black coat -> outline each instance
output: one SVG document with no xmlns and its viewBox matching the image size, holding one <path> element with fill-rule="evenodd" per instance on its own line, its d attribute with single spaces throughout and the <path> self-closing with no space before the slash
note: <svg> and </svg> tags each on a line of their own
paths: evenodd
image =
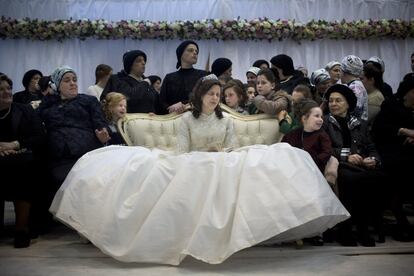
<svg viewBox="0 0 414 276">
<path fill-rule="evenodd" d="M 192 68 L 187 69 L 181 69 L 175 72 L 167 74 L 163 81 L 160 94 L 160 101 L 163 114 L 164 113 L 168 113 L 167 110 L 168 107 L 176 103 L 181 102 L 184 104 L 188 103 L 189 99 L 189 96 L 193 89 L 197 81 L 208 74 L 206 71 Z"/>
<path fill-rule="evenodd" d="M 382 103 L 380 112 L 378 114 L 372 126 L 372 131 L 374 140 L 386 166 L 409 166 L 414 164 L 414 145 L 404 143 L 406 137 L 397 135 L 400 128 L 405 128 L 414 129 L 414 118 L 413 111 L 403 105 L 403 103 L 396 100 L 387 100 Z"/>
<path fill-rule="evenodd" d="M 128 75 L 124 70 L 118 73 L 111 76 L 102 93 L 100 98 L 101 102 L 106 96 L 110 92 L 118 92 L 124 94 L 127 98 L 127 113 L 147 113 L 152 112 L 157 114 L 160 112 L 159 103 L 159 95 L 151 85 L 145 81 L 139 81 Z"/>
<path fill-rule="evenodd" d="M 40 92 L 34 93 L 30 93 L 29 91 L 23 90 L 25 91 L 16 92 L 18 93 L 13 94 L 13 102 L 16 103 L 29 104 L 33 101 L 37 101 L 42 99 L 43 97 L 43 96 Z"/>
<path fill-rule="evenodd" d="M 40 105 L 38 111 L 45 125 L 47 132 L 49 152 L 52 158 L 57 160 L 71 158 L 75 159 L 90 151 L 103 146 L 96 136 L 95 131 L 97 129 L 107 128 L 107 124 L 105 119 L 99 102 L 95 97 L 83 94 L 78 94 L 75 98 L 65 101 L 61 100 L 60 95 L 52 95 L 46 96 Z"/>
<path fill-rule="evenodd" d="M 348 128 L 350 132 L 351 137 L 350 154 L 358 154 L 365 158 L 370 156 L 380 160 L 380 156 L 376 150 L 375 146 L 371 139 L 368 129 L 367 122 L 352 116 L 347 116 L 347 122 Z M 341 151 L 344 146 L 343 133 L 341 127 L 337 121 L 332 115 L 328 114 L 324 118 L 323 128 L 328 134 L 331 139 L 334 155 L 338 160 L 341 160 Z"/>
<path fill-rule="evenodd" d="M 21 149 L 18 153 L 4 156 L 0 156 L 0 164 L 2 179 L 2 185 L 0 185 L 0 194 L 2 194 L 3 198 L 8 200 L 23 199 L 28 200 L 33 198 L 38 187 L 36 184 L 44 185 L 40 176 L 41 174 L 43 162 L 42 155 L 45 143 L 46 135 L 40 119 L 31 106 L 18 103 L 12 103 L 10 113 L 7 117 L 0 121 L 0 141 L 5 142 L 18 141 Z"/>
</svg>

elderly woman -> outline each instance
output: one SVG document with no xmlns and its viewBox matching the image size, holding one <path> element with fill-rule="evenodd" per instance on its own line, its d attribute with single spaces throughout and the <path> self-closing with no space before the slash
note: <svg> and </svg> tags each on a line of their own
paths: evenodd
<svg viewBox="0 0 414 276">
<path fill-rule="evenodd" d="M 0 153 L 1 183 L 0 188 L 1 200 L 11 200 L 14 204 L 16 217 L 14 247 L 19 248 L 27 247 L 30 245 L 29 222 L 29 215 L 34 192 L 35 192 L 35 183 L 39 183 L 38 174 L 40 170 L 36 166 L 38 157 L 38 153 L 44 141 L 45 135 L 40 119 L 32 108 L 28 105 L 13 102 L 12 93 L 12 81 L 5 75 L 0 75 Z M 2 213 L 1 217 L 3 217 L 3 209 Z"/>
<path fill-rule="evenodd" d="M 341 201 L 350 212 L 353 220 L 341 224 L 338 241 L 345 246 L 353 246 L 357 245 L 357 241 L 363 246 L 375 246 L 375 241 L 370 236 L 368 230 L 368 222 L 375 219 L 376 225 L 381 227 L 379 211 L 379 197 L 385 175 L 378 170 L 379 162 L 379 156 L 373 144 L 370 139 L 368 132 L 367 122 L 351 115 L 357 104 L 357 98 L 351 89 L 344 85 L 336 84 L 327 89 L 326 96 L 330 114 L 326 115 L 324 119 L 324 129 L 329 135 L 331 139 L 335 157 L 340 161 L 338 171 L 338 175 L 339 197 Z M 352 231 L 352 222 L 357 226 L 357 240 L 354 239 Z"/>
<path fill-rule="evenodd" d="M 341 67 L 341 63 L 337 61 L 330 61 L 327 65 L 326 63 L 325 70 L 328 72 L 330 76 L 331 82 L 332 85 L 338 83 L 341 78 L 342 72 Z"/>
<path fill-rule="evenodd" d="M 49 162 L 53 184 L 58 188 L 61 184 L 72 167 L 81 156 L 90 151 L 103 146 L 109 139 L 109 135 L 107 131 L 107 124 L 100 105 L 96 97 L 78 93 L 77 77 L 75 71 L 67 65 L 56 69 L 51 76 L 52 84 L 55 94 L 46 96 L 39 107 L 38 110 L 42 120 L 47 130 Z"/>
<path fill-rule="evenodd" d="M 386 100 L 382 103 L 380 112 L 378 113 L 372 129 L 374 139 L 382 158 L 384 169 L 391 175 L 393 182 L 392 190 L 388 194 L 390 206 L 393 210 L 395 216 L 397 220 L 397 228 L 393 234 L 395 240 L 408 241 L 413 239 L 413 233 L 409 233 L 409 224 L 407 219 L 402 210 L 402 205 L 401 201 L 408 196 L 407 200 L 413 200 L 413 187 L 412 182 L 406 180 L 412 178 L 412 170 L 414 162 L 414 119 L 413 115 L 414 109 L 414 77 L 406 77 L 406 79 L 400 83 L 394 100 Z"/>
</svg>

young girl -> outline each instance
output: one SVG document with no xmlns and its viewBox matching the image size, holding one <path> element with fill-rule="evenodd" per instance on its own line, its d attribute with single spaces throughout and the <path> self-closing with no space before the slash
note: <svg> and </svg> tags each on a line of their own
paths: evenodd
<svg viewBox="0 0 414 276">
<path fill-rule="evenodd" d="M 294 111 L 289 112 L 289 114 L 286 110 L 282 110 L 277 114 L 277 118 L 279 122 L 279 129 L 284 135 L 301 126 L 300 125 L 299 118 L 297 118 L 294 112 Z M 308 86 L 300 84 L 295 87 L 291 96 L 293 108 L 293 111 L 296 107 L 295 105 L 301 100 L 305 98 L 311 99 L 312 97 L 310 89 Z"/>
<path fill-rule="evenodd" d="M 254 98 L 257 94 L 256 89 L 256 85 L 254 84 L 247 84 L 245 88 L 248 99 L 249 104 Z"/>
<path fill-rule="evenodd" d="M 304 98 L 295 105 L 295 115 L 298 119 L 302 127 L 300 127 L 283 136 L 282 142 L 286 142 L 292 145 L 292 146 L 300 148 L 308 152 L 317 165 L 321 172 L 324 172 L 326 165 L 332 154 L 332 148 L 330 139 L 326 132 L 321 128 L 323 124 L 323 116 L 322 111 L 317 103 L 313 100 Z"/>
<path fill-rule="evenodd" d="M 102 103 L 102 108 L 109 125 L 109 133 L 111 138 L 108 142 L 109 145 L 119 145 L 126 144 L 120 133 L 118 132 L 117 123 L 119 119 L 124 118 L 126 113 L 127 107 L 127 101 L 126 97 L 122 94 L 117 92 L 109 92 L 106 96 Z"/>
<path fill-rule="evenodd" d="M 308 98 L 303 98 L 296 103 L 294 112 L 300 123 L 301 127 L 294 129 L 283 137 L 282 142 L 286 142 L 295 147 L 300 148 L 308 152 L 316 164 L 335 193 L 337 193 L 336 183 L 338 164 L 339 166 L 338 160 L 332 156 L 333 152 L 330 138 L 328 134 L 321 128 L 323 124 L 323 115 L 322 110 L 316 102 Z M 321 236 L 316 236 L 309 239 L 310 243 L 314 245 L 323 245 L 323 240 Z"/>
<path fill-rule="evenodd" d="M 266 113 L 272 115 L 276 115 L 282 110 L 289 110 L 291 105 L 289 97 L 286 92 L 278 91 L 277 93 L 275 90 L 276 82 L 274 73 L 269 69 L 260 70 L 257 76 L 257 82 L 256 87 L 258 94 L 253 100 L 253 104 L 249 108 L 249 114 Z"/>
<path fill-rule="evenodd" d="M 244 108 L 247 101 L 248 100 L 247 95 L 239 85 L 232 81 L 230 81 L 223 87 L 223 91 L 225 104 L 237 112 L 243 114 L 243 115 L 247 115 L 249 114 Z"/>
</svg>

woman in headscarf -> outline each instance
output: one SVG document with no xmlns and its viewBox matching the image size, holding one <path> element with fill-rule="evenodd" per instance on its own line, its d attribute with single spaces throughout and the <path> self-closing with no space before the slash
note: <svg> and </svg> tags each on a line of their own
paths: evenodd
<svg viewBox="0 0 414 276">
<path fill-rule="evenodd" d="M 193 65 L 197 63 L 199 50 L 198 44 L 196 42 L 189 40 L 185 40 L 176 48 L 177 62 L 176 67 L 178 71 L 167 74 L 163 81 L 160 94 L 160 102 L 163 113 L 173 113 L 171 112 L 181 113 L 185 111 L 186 105 L 189 100 L 189 96 L 196 82 L 202 77 L 207 75 L 206 71 L 193 68 Z"/>
<path fill-rule="evenodd" d="M 109 79 L 100 97 L 101 101 L 105 99 L 106 95 L 111 92 L 118 92 L 124 94 L 128 100 L 128 113 L 159 113 L 159 95 L 151 85 L 150 80 L 146 79 L 144 75 L 147 58 L 146 54 L 142 51 L 138 50 L 134 50 L 124 53 L 123 58 L 123 62 L 124 70 L 113 75 Z"/>
<path fill-rule="evenodd" d="M 102 111 L 100 104 L 96 98 L 92 96 L 78 93 L 77 76 L 74 70 L 67 66 L 58 67 L 51 75 L 51 85 L 56 94 L 46 96 L 38 108 L 39 113 L 47 131 L 47 136 L 48 140 L 47 144 L 49 157 L 48 158 L 53 183 L 57 190 L 72 167 L 81 156 L 90 151 L 103 146 L 110 138 L 107 129 L 107 124 Z"/>
<path fill-rule="evenodd" d="M 26 72 L 22 80 L 22 83 L 25 89 L 25 90 L 18 92 L 13 95 L 13 101 L 17 103 L 29 104 L 34 101 L 38 101 L 41 100 L 43 95 L 41 95 L 38 83 L 40 79 L 43 75 L 39 70 L 33 69 Z"/>
</svg>

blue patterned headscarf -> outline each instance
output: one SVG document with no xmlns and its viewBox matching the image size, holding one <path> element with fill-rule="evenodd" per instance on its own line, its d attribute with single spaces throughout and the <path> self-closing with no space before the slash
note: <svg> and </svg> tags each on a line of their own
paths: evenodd
<svg viewBox="0 0 414 276">
<path fill-rule="evenodd" d="M 66 65 L 65 65 L 55 69 L 51 76 L 51 82 L 52 80 L 51 86 L 55 92 L 59 92 L 58 90 L 62 79 L 65 73 L 71 72 L 76 75 L 75 71 L 70 67 Z"/>
</svg>

